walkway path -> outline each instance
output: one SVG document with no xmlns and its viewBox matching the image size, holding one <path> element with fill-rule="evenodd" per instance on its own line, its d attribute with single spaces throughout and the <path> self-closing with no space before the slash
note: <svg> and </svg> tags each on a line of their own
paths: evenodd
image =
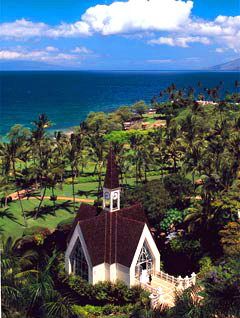
<svg viewBox="0 0 240 318">
<path fill-rule="evenodd" d="M 32 197 L 34 196 L 28 198 L 26 197 L 27 191 L 28 190 L 20 190 L 19 193 L 21 199 L 41 199 L 41 196 Z M 90 199 L 75 198 L 75 202 L 84 202 L 91 203 L 95 201 L 91 199 Z M 74 199 L 74 198 L 70 197 L 61 196 L 57 196 L 57 200 L 69 200 L 73 201 Z M 11 197 L 13 201 L 16 200 L 18 200 L 18 193 L 16 192 L 9 194 L 8 197 Z M 44 199 L 50 199 L 50 196 L 45 196 Z"/>
<path fill-rule="evenodd" d="M 174 306 L 174 298 L 176 287 L 175 285 L 165 280 L 159 278 L 155 276 L 153 276 L 151 285 L 153 288 L 157 288 L 161 287 L 163 292 L 162 301 L 165 304 L 171 307 Z"/>
<path fill-rule="evenodd" d="M 151 285 L 145 284 L 141 284 L 142 288 L 146 289 L 147 290 L 152 294 L 155 296 L 160 296 L 159 291 L 159 287 L 161 290 L 161 301 L 159 297 L 157 303 L 159 304 L 159 300 L 162 304 L 169 306 L 169 307 L 173 307 L 174 305 L 174 299 L 176 287 L 175 284 L 169 282 L 165 280 L 160 278 L 153 275 Z"/>
</svg>

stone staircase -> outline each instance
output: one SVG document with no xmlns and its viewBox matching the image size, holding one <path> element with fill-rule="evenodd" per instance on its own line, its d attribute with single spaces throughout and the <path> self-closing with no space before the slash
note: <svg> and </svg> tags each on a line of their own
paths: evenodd
<svg viewBox="0 0 240 318">
<path fill-rule="evenodd" d="M 151 286 L 154 288 L 159 290 L 159 286 L 162 289 L 161 302 L 162 303 L 167 305 L 171 307 L 174 306 L 174 297 L 176 288 L 175 284 L 174 284 L 162 279 L 155 276 L 153 276 Z"/>
<path fill-rule="evenodd" d="M 196 281 L 196 277 L 195 273 L 192 273 L 191 277 L 186 276 L 184 279 L 180 276 L 177 278 L 173 276 L 167 274 L 163 272 L 156 272 L 152 277 L 151 285 L 148 283 L 141 283 L 138 281 L 142 287 L 142 288 L 147 289 L 151 294 L 152 304 L 153 308 L 159 304 L 164 304 L 170 307 L 174 306 L 175 291 L 177 290 L 180 291 L 185 289 L 192 285 L 195 285 Z"/>
</svg>

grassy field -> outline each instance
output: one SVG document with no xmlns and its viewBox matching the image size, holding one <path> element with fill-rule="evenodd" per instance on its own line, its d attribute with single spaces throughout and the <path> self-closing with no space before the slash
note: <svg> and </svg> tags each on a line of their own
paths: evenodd
<svg viewBox="0 0 240 318">
<path fill-rule="evenodd" d="M 96 191 L 98 187 L 98 182 L 85 182 L 83 183 L 74 185 L 76 197 L 85 199 L 87 198 L 92 199 L 96 199 Z M 61 187 L 60 183 L 55 189 L 54 191 L 55 195 L 59 196 L 72 197 L 72 185 L 70 184 L 64 184 L 62 188 Z M 52 195 L 52 191 L 51 189 L 47 189 L 46 194 L 46 196 L 48 196 Z"/>
<path fill-rule="evenodd" d="M 73 201 L 69 200 L 70 201 L 58 200 L 56 202 L 56 215 L 54 215 L 54 207 L 53 202 L 48 199 L 44 199 L 39 217 L 35 220 L 33 217 L 39 204 L 39 199 L 31 199 L 27 200 L 25 198 L 22 202 L 25 212 L 28 217 L 28 227 L 37 226 L 42 226 L 50 229 L 54 229 L 60 221 L 74 216 L 73 211 Z M 19 201 L 10 202 L 6 211 L 2 207 L 0 210 L 0 229 L 3 228 L 5 237 L 12 236 L 15 238 L 21 237 L 25 228 L 23 216 L 21 214 L 21 209 Z M 97 197 L 98 182 L 88 182 L 80 184 L 75 184 L 75 188 L 76 198 L 95 200 Z M 72 185 L 68 184 L 64 184 L 63 187 L 57 186 L 55 190 L 55 195 L 72 198 Z M 160 174 L 159 176 L 149 176 L 147 180 L 155 180 L 161 178 Z M 135 178 L 128 178 L 129 185 L 135 185 Z M 46 196 L 50 196 L 52 193 L 51 189 L 47 189 Z M 76 202 L 76 208 L 80 206 L 81 202 Z M 90 202 L 89 204 L 94 204 Z"/>
<path fill-rule="evenodd" d="M 49 200 L 45 199 L 43 203 L 43 208 L 40 213 L 38 218 L 35 221 L 31 212 L 34 212 L 40 201 L 34 198 L 33 200 L 22 200 L 23 205 L 25 213 L 28 215 L 28 227 L 37 226 L 41 226 L 46 227 L 49 229 L 54 229 L 61 220 L 67 219 L 74 216 L 73 211 L 73 205 L 71 201 L 58 201 L 57 206 L 56 215 L 54 215 L 53 202 Z M 4 236 L 6 237 L 11 236 L 15 238 L 21 237 L 25 228 L 24 225 L 24 220 L 21 214 L 21 210 L 19 201 L 14 201 L 10 203 L 6 212 L 4 212 L 4 209 L 0 209 L 0 225 L 4 231 Z M 75 206 L 79 207 L 79 202 L 77 202 Z"/>
</svg>

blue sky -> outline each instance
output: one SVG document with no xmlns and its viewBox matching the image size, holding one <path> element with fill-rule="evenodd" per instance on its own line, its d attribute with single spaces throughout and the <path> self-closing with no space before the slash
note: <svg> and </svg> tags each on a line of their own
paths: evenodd
<svg viewBox="0 0 240 318">
<path fill-rule="evenodd" d="M 198 69 L 225 62 L 239 57 L 240 47 L 240 9 L 239 0 L 200 0 L 196 1 L 170 0 L 124 0 L 120 1 L 102 0 L 20 0 L 2 0 L 0 26 L 0 61 L 22 61 L 27 60 L 80 69 L 194 69 Z"/>
</svg>

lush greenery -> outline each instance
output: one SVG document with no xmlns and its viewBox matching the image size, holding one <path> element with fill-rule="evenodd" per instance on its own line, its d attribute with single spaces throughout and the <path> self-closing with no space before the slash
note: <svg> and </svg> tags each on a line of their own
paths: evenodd
<svg viewBox="0 0 240 318">
<path fill-rule="evenodd" d="M 240 246 L 238 212 L 240 208 L 240 113 L 239 94 L 227 95 L 225 100 L 219 100 L 219 93 L 224 84 L 220 83 L 215 89 L 204 89 L 199 99 L 212 100 L 216 103 L 203 104 L 194 100 L 194 88 L 178 90 L 174 84 L 151 100 L 151 108 L 155 108 L 156 115 L 148 115 L 147 106 L 142 100 L 131 107 L 123 106 L 113 113 L 90 113 L 84 122 L 68 136 L 59 131 L 50 137 L 46 130 L 53 124 L 44 113 L 34 122 L 31 130 L 16 124 L 7 135 L 8 142 L 0 142 L 0 193 L 1 197 L 0 220 L 0 230 L 4 235 L 2 260 L 3 274 L 3 317 L 72 317 L 104 315 L 108 314 L 141 316 L 141 307 L 147 312 L 149 304 L 145 293 L 138 289 L 130 289 L 120 282 L 115 285 L 108 283 L 100 283 L 93 287 L 77 277 L 66 277 L 63 270 L 62 254 L 65 249 L 66 239 L 79 204 L 79 199 L 87 198 L 92 200 L 92 204 L 100 205 L 108 151 L 110 142 L 115 152 L 123 190 L 121 206 L 126 206 L 140 201 L 143 205 L 150 225 L 153 229 L 166 271 L 174 275 L 190 274 L 193 270 L 199 273 L 199 279 L 202 283 L 198 290 L 189 290 L 176 297 L 176 306 L 170 310 L 161 308 L 156 312 L 148 312 L 149 316 L 158 317 L 165 314 L 171 317 L 214 317 L 237 316 L 237 305 L 239 301 L 239 266 Z M 167 125 L 159 128 L 141 129 L 141 123 L 164 119 Z M 123 130 L 125 121 L 129 121 L 134 129 Z M 68 198 L 59 200 L 60 196 Z M 200 291 L 202 298 L 197 297 Z"/>
</svg>

